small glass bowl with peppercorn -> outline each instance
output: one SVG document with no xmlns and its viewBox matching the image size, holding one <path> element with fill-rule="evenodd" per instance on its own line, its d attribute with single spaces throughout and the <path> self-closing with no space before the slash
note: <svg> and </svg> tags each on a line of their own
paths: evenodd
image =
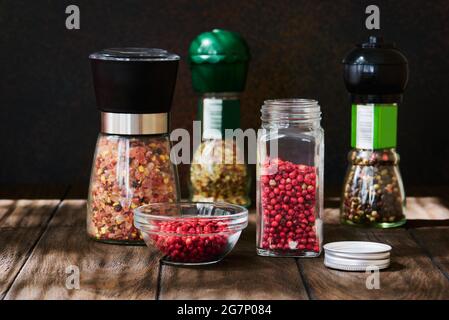
<svg viewBox="0 0 449 320">
<path fill-rule="evenodd" d="M 147 246 L 159 250 L 164 256 L 162 260 L 166 263 L 176 265 L 200 265 L 216 263 L 223 259 L 233 248 L 237 242 L 243 229 L 248 226 L 248 211 L 243 207 L 226 203 L 176 202 L 172 203 L 155 203 L 137 208 L 134 213 L 134 224 L 140 231 Z"/>
</svg>

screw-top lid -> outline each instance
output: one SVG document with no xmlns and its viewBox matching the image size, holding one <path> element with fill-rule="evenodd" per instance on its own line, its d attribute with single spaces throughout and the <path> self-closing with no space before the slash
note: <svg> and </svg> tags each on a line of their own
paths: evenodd
<svg viewBox="0 0 449 320">
<path fill-rule="evenodd" d="M 393 43 L 385 43 L 382 37 L 376 36 L 371 36 L 368 42 L 356 46 L 343 60 L 344 68 L 344 81 L 354 103 L 396 103 L 402 101 L 402 96 L 408 81 L 408 62 L 406 58 Z"/>
<path fill-rule="evenodd" d="M 346 271 L 365 271 L 369 268 L 373 268 L 384 269 L 389 267 L 390 263 L 390 251 L 392 250 L 391 246 L 380 243 L 360 241 L 342 241 L 338 242 L 335 242 L 324 245 L 325 254 L 324 265 L 330 268 Z"/>
<path fill-rule="evenodd" d="M 248 46 L 245 40 L 237 33 L 219 29 L 215 29 L 211 31 L 203 33 L 196 37 L 191 43 L 189 51 L 189 58 L 192 74 L 193 87 L 197 91 L 202 93 L 211 92 L 240 92 L 244 90 L 245 85 L 250 54 Z"/>
<path fill-rule="evenodd" d="M 170 111 L 176 80 L 179 60 L 179 56 L 160 49 L 134 48 L 115 48 L 101 51 L 90 55 L 91 64 L 98 109 L 104 112 L 136 114 L 166 113 Z"/>
</svg>

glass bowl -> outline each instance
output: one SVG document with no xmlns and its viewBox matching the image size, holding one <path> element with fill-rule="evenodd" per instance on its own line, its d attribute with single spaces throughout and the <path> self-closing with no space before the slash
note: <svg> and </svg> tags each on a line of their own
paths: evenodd
<svg viewBox="0 0 449 320">
<path fill-rule="evenodd" d="M 233 248 L 237 242 L 243 229 L 248 226 L 248 211 L 243 207 L 226 203 L 181 202 L 173 203 L 155 203 L 137 208 L 134 212 L 134 224 L 140 231 L 147 246 L 157 248 L 164 256 L 163 261 L 170 264 L 179 265 L 199 265 L 216 263 L 224 258 Z"/>
</svg>

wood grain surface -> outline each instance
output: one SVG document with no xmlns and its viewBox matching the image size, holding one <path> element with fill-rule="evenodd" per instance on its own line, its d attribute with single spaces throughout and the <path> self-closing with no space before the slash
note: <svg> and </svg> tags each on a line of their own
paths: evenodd
<svg viewBox="0 0 449 320">
<path fill-rule="evenodd" d="M 5 299 L 118 299 L 122 298 L 133 299 L 155 299 L 156 293 L 159 262 L 156 253 L 142 246 L 117 246 L 99 243 L 87 238 L 85 229 L 86 209 L 85 201 L 77 200 L 66 200 L 60 208 L 12 286 Z M 80 276 L 80 285 L 78 289 L 66 285 L 69 275 L 73 273 L 74 268 L 78 268 Z"/>
<path fill-rule="evenodd" d="M 421 228 L 410 230 L 411 234 L 416 241 L 425 251 L 428 256 L 441 271 L 448 280 L 449 278 L 449 227 L 434 227 L 430 228 Z"/>
<path fill-rule="evenodd" d="M 412 220 L 416 219 L 439 220 L 449 220 L 449 208 L 445 206 L 448 204 L 443 200 L 439 198 L 433 197 L 421 197 L 419 198 L 408 198 L 407 201 L 406 214 L 407 218 Z"/>
<path fill-rule="evenodd" d="M 213 266 L 182 268 L 167 265 L 163 265 L 161 277 L 161 286 L 160 299 L 284 299 L 309 299 L 301 280 L 295 260 L 291 258 L 265 258 L 257 256 L 255 242 L 256 238 L 255 215 L 252 213 L 249 227 L 243 232 L 240 240 L 233 251 L 220 263 Z"/>
<path fill-rule="evenodd" d="M 326 202 L 325 219 L 325 242 L 341 240 L 366 240 L 384 242 L 393 246 L 391 268 L 380 273 L 380 290 L 368 290 L 365 282 L 369 274 L 362 272 L 344 272 L 328 269 L 323 265 L 323 256 L 314 259 L 272 258 L 258 257 L 255 252 L 255 215 L 250 213 L 250 225 L 243 233 L 235 249 L 221 262 L 215 265 L 200 267 L 175 267 L 163 264 L 158 253 L 146 247 L 132 247 L 108 245 L 89 240 L 85 233 L 86 204 L 85 200 L 0 200 L 0 299 L 449 299 L 449 227 L 411 227 L 389 230 L 377 230 L 346 227 L 338 224 L 338 199 L 331 199 Z M 444 201 L 429 197 L 418 199 L 408 199 L 408 209 L 414 210 L 416 218 L 426 222 L 430 216 L 438 220 L 447 209 Z M 69 278 L 78 267 L 80 277 L 79 289 L 74 288 Z"/>
<path fill-rule="evenodd" d="M 390 268 L 380 272 L 380 289 L 367 289 L 366 282 L 369 274 L 362 272 L 346 272 L 325 268 L 322 257 L 319 259 L 297 260 L 303 274 L 312 299 L 347 299 L 351 300 L 360 299 L 368 300 L 389 299 L 449 299 L 449 282 L 412 238 L 405 229 L 380 230 L 376 229 L 360 229 L 336 225 L 326 225 L 324 239 L 328 242 L 348 240 L 381 242 L 393 246 Z"/>
<path fill-rule="evenodd" d="M 49 220 L 56 209 L 59 202 L 58 200 L 40 200 L 36 201 L 24 200 L 15 201 L 7 200 L 2 200 L 0 203 L 0 299 L 3 299 L 13 282 L 15 280 L 23 265 L 30 255 L 31 251 L 42 234 Z"/>
</svg>

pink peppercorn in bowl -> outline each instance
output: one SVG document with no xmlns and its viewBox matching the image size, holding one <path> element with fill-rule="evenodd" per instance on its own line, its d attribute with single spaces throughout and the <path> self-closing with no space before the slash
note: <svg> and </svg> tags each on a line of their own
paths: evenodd
<svg viewBox="0 0 449 320">
<path fill-rule="evenodd" d="M 248 211 L 243 207 L 226 203 L 175 202 L 173 203 L 155 203 L 137 208 L 134 212 L 134 224 L 140 231 L 146 244 L 151 248 L 156 248 L 164 255 L 163 261 L 170 264 L 179 265 L 200 265 L 216 263 L 223 259 L 233 248 L 237 242 L 243 229 L 248 226 Z"/>
</svg>

